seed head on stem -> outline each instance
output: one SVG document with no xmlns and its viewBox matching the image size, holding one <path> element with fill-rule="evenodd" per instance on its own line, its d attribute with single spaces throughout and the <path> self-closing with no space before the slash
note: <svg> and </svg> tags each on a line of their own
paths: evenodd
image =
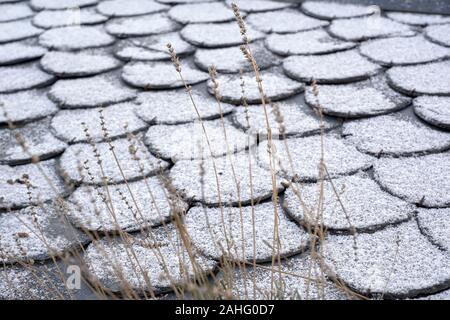
<svg viewBox="0 0 450 320">
<path fill-rule="evenodd" d="M 181 64 L 174 48 L 171 43 L 169 43 L 165 46 L 167 47 L 172 61 L 176 69 L 176 71 L 180 73 L 181 71 Z"/>
<path fill-rule="evenodd" d="M 240 31 L 243 41 L 244 44 L 248 45 L 250 41 L 249 40 L 247 34 L 247 29 L 241 14 L 239 8 L 235 2 L 233 2 L 232 5 L 232 9 L 236 19 L 237 23 L 239 27 Z"/>
<path fill-rule="evenodd" d="M 217 70 L 215 65 L 210 65 L 212 66 L 208 67 L 209 74 L 212 84 L 213 93 L 216 98 L 218 102 L 220 102 L 222 97 L 221 96 L 219 92 L 219 84 L 217 80 Z"/>
<path fill-rule="evenodd" d="M 313 79 L 311 83 L 312 90 L 313 94 L 316 98 L 318 97 L 319 93 L 317 82 L 317 80 Z"/>
</svg>

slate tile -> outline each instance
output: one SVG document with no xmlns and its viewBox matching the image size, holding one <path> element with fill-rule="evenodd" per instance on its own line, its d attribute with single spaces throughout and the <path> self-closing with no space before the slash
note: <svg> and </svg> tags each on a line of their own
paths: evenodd
<svg viewBox="0 0 450 320">
<path fill-rule="evenodd" d="M 303 230 L 285 216 L 280 206 L 277 206 L 276 214 L 273 202 L 269 202 L 262 204 L 239 208 L 240 207 L 205 208 L 198 206 L 189 210 L 184 221 L 187 232 L 192 240 L 194 246 L 207 256 L 217 260 L 225 258 L 241 261 L 246 260 L 250 262 L 255 260 L 258 262 L 271 261 L 273 257 L 286 257 L 304 251 L 310 243 L 310 236 Z M 273 240 L 275 231 L 278 235 L 277 240 Z M 275 230 L 275 214 L 277 218 L 277 226 Z"/>
</svg>

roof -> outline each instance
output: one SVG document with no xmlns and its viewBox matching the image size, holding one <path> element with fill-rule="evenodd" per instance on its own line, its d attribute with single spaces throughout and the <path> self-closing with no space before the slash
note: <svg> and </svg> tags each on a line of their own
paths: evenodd
<svg viewBox="0 0 450 320">
<path fill-rule="evenodd" d="M 61 288 L 51 256 L 76 251 L 100 284 L 113 292 L 120 291 L 121 281 L 98 244 L 119 263 L 130 286 L 138 291 L 149 287 L 144 277 L 136 275 L 123 241 L 133 248 L 158 294 L 173 289 L 159 260 L 162 255 L 176 284 L 193 275 L 192 266 L 180 274 L 180 255 L 186 258 L 188 253 L 175 228 L 174 215 L 181 212 L 194 249 L 194 255 L 202 272 L 215 272 L 231 235 L 233 248 L 230 259 L 258 261 L 256 270 L 236 269 L 233 284 L 234 293 L 244 298 L 255 274 L 259 298 L 267 298 L 271 288 L 270 262 L 274 251 L 273 228 L 278 224 L 279 248 L 286 284 L 285 297 L 341 299 L 355 298 L 332 284 L 337 278 L 356 293 L 367 297 L 449 299 L 450 287 L 450 16 L 374 10 L 363 5 L 316 1 L 299 4 L 257 0 L 238 1 L 251 42 L 249 46 L 260 67 L 267 105 L 264 109 L 253 70 L 239 48 L 243 41 L 229 1 L 197 0 L 0 0 L 0 163 L 0 265 L 0 299 L 55 298 L 55 293 L 37 284 L 31 271 L 20 263 L 32 260 L 45 283 L 54 282 L 64 298 L 84 298 L 94 296 L 87 288 L 71 292 Z M 325 242 L 317 247 L 320 263 L 311 259 L 311 228 L 325 228 Z M 170 59 L 166 44 L 171 43 L 180 59 L 183 82 Z M 320 274 L 310 289 L 303 279 L 291 275 L 306 275 L 311 266 Z M 218 73 L 216 83 L 209 78 L 208 67 L 215 64 Z M 274 189 L 280 196 L 280 205 L 272 204 Z M 127 231 L 126 238 L 105 236 Z M 268 143 L 267 120 L 273 130 Z M 184 85 L 192 88 L 192 101 Z M 95 244 L 89 234 L 99 234 Z M 87 248 L 83 254 L 79 249 L 80 244 Z M 218 89 L 221 103 L 215 100 Z"/>
</svg>

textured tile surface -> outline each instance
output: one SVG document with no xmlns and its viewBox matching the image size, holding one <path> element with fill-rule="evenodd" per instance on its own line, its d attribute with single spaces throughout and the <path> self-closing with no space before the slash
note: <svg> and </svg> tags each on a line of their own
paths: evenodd
<svg viewBox="0 0 450 320">
<path fill-rule="evenodd" d="M 73 299 L 96 297 L 91 289 L 67 290 L 60 279 L 59 268 L 68 276 L 68 268 L 85 260 L 94 282 L 114 292 L 132 288 L 141 296 L 173 290 L 193 277 L 192 257 L 199 272 L 208 274 L 227 262 L 221 258 L 244 259 L 251 264 L 214 275 L 229 294 L 243 298 L 325 299 L 394 298 L 449 299 L 450 279 L 449 259 L 450 157 L 449 145 L 450 113 L 450 16 L 380 11 L 372 6 L 340 3 L 329 0 L 292 3 L 269 0 L 238 0 L 253 55 L 259 64 L 258 77 L 240 47 L 244 42 L 229 0 L 0 0 L 0 299 Z M 182 79 L 175 69 L 166 44 L 170 43 L 180 58 Z M 194 251 L 189 253 L 186 233 L 176 230 L 182 220 L 190 230 Z M 208 70 L 214 63 L 217 71 L 216 82 L 211 81 Z M 50 209 L 54 201 L 65 206 L 60 214 Z M 280 204 L 277 218 L 271 201 L 276 195 Z M 260 263 L 253 271 L 252 258 L 275 263 Z M 216 245 L 237 249 L 224 253 Z M 89 235 L 95 234 L 95 243 L 88 245 Z M 282 246 L 272 248 L 277 235 Z M 280 271 L 274 251 L 280 252 Z M 146 274 L 135 272 L 139 263 Z M 251 238 L 256 231 L 255 253 Z"/>
<path fill-rule="evenodd" d="M 341 279 L 360 291 L 368 293 L 396 297 L 412 296 L 419 293 L 431 293 L 439 291 L 448 286 L 450 271 L 447 266 L 450 258 L 427 240 L 420 232 L 416 222 L 412 221 L 396 226 L 371 234 L 363 234 L 356 236 L 356 250 L 354 246 L 354 236 L 333 236 L 328 239 L 327 245 L 324 249 L 325 262 L 329 265 L 330 273 L 334 273 Z"/>
<path fill-rule="evenodd" d="M 254 261 L 270 261 L 273 254 L 285 257 L 304 251 L 309 243 L 309 235 L 286 217 L 279 205 L 276 209 L 271 201 L 260 205 L 241 208 L 204 208 L 200 206 L 190 209 L 185 220 L 186 229 L 194 244 L 200 251 L 208 256 L 218 260 L 223 256 L 228 256 L 232 259 Z M 275 215 L 277 219 L 277 226 L 280 236 L 275 242 L 273 233 L 275 222 Z"/>
</svg>

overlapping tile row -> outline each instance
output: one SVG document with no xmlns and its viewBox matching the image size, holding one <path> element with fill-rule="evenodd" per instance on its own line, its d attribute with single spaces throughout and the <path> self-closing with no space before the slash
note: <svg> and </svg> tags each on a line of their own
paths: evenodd
<svg viewBox="0 0 450 320">
<path fill-rule="evenodd" d="M 0 261 L 8 265 L 0 270 L 0 299 L 26 298 L 26 289 L 37 298 L 72 298 L 86 293 L 61 289 L 59 295 L 32 284 L 32 273 L 22 262 L 34 262 L 47 283 L 57 283 L 52 259 L 67 255 L 84 256 L 86 277 L 113 293 L 133 289 L 144 296 L 150 287 L 158 295 L 192 279 L 195 273 L 212 274 L 223 259 L 257 261 L 259 267 L 237 268 L 232 279 L 233 293 L 241 297 L 279 297 L 271 282 L 271 259 L 280 258 L 284 298 L 347 299 L 366 297 L 410 298 L 443 295 L 450 286 L 448 242 L 450 195 L 450 41 L 450 17 L 377 11 L 375 7 L 306 1 L 302 5 L 264 0 L 237 0 L 247 27 L 251 50 L 261 69 L 264 100 L 249 63 L 241 51 L 242 40 L 229 0 L 31 0 L 0 3 L 0 202 Z M 181 78 L 171 62 L 166 43 L 171 43 L 181 60 Z M 177 226 L 181 217 L 193 248 L 191 252 Z M 324 244 L 310 230 L 326 228 Z M 315 279 L 311 286 L 302 280 L 313 269 Z M 218 76 L 211 80 L 207 69 L 214 63 Z M 229 275 L 219 273 L 214 281 L 225 281 Z M 280 199 L 275 206 L 271 200 L 275 190 Z M 7 285 L 13 277 L 17 290 Z M 345 283 L 346 290 L 332 282 Z M 141 276 L 134 271 L 141 268 L 145 271 Z"/>
</svg>

